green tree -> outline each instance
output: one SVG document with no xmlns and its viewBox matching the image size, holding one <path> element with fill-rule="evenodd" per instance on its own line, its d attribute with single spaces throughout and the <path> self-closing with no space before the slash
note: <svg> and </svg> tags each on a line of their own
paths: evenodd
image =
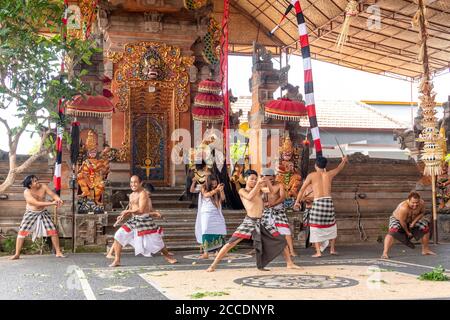
<svg viewBox="0 0 450 320">
<path fill-rule="evenodd" d="M 58 100 L 62 97 L 69 101 L 74 95 L 86 92 L 86 88 L 81 81 L 80 77 L 84 75 L 85 71 L 74 75 L 73 70 L 80 62 L 90 64 L 90 58 L 97 50 L 93 41 L 83 41 L 76 39 L 69 39 L 65 41 L 63 35 L 65 31 L 62 21 L 64 6 L 62 0 L 55 1 L 49 0 L 0 0 L 0 121 L 6 129 L 8 134 L 9 154 L 9 172 L 6 178 L 0 186 L 1 193 L 14 183 L 16 176 L 29 167 L 36 159 L 49 153 L 54 147 L 54 132 L 55 125 L 59 120 L 57 112 Z M 40 142 L 34 153 L 24 162 L 18 166 L 16 159 L 16 153 L 21 136 L 27 130 L 39 135 Z M 70 60 L 69 66 L 64 73 L 60 73 L 60 63 L 64 56 Z M 10 125 L 4 115 L 12 114 L 19 120 L 17 125 Z"/>
</svg>

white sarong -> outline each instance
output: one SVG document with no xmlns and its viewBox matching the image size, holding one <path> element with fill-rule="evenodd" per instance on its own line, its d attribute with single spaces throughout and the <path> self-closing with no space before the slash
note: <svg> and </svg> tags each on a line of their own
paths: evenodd
<svg viewBox="0 0 450 320">
<path fill-rule="evenodd" d="M 136 216 L 127 221 L 115 234 L 114 239 L 116 240 L 124 247 L 129 244 L 135 249 L 135 255 L 143 254 L 143 256 L 150 257 L 162 250 L 165 246 L 162 238 L 163 234 L 162 229 L 156 226 L 148 213 L 144 215 Z"/>
<path fill-rule="evenodd" d="M 226 235 L 226 225 L 225 220 L 222 213 L 221 206 L 218 208 L 214 205 L 210 198 L 203 198 L 202 194 L 199 192 L 198 209 L 195 228 L 195 233 L 196 239 L 199 244 L 203 244 L 202 236 L 206 234 L 217 235 Z"/>
</svg>

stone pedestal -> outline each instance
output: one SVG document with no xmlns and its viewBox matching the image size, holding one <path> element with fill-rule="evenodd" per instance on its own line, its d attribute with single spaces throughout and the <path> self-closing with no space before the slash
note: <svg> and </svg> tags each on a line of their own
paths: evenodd
<svg viewBox="0 0 450 320">
<path fill-rule="evenodd" d="M 76 232 L 75 247 L 87 247 L 91 246 L 93 247 L 106 246 L 106 238 L 105 229 L 107 226 L 108 218 L 108 214 L 107 213 L 103 214 L 75 214 L 76 228 Z"/>
<path fill-rule="evenodd" d="M 450 242 L 450 214 L 448 213 L 446 214 L 438 214 L 438 219 L 437 223 L 438 227 L 438 238 L 439 242 Z"/>
</svg>

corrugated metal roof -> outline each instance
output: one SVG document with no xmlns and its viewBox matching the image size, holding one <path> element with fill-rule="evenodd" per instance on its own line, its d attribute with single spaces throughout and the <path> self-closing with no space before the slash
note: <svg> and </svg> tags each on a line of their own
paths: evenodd
<svg viewBox="0 0 450 320">
<path fill-rule="evenodd" d="M 389 116 L 379 111 L 373 107 L 361 102 L 349 100 L 316 100 L 316 110 L 319 127 L 338 128 L 367 129 L 394 129 L 407 128 L 408 125 Z M 241 121 L 247 121 L 247 113 L 251 107 L 251 97 L 240 97 L 236 103 L 230 104 L 233 111 L 243 110 L 243 115 Z M 302 127 L 309 127 L 308 118 L 299 122 Z"/>
</svg>

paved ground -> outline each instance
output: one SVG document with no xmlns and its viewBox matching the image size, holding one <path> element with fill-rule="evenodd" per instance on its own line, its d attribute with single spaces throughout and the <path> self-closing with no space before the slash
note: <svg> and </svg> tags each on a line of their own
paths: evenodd
<svg viewBox="0 0 450 320">
<path fill-rule="evenodd" d="M 205 283 L 203 273 L 210 261 L 191 260 L 185 257 L 197 253 L 191 252 L 176 252 L 176 257 L 179 261 L 178 265 L 168 265 L 161 256 L 150 258 L 136 257 L 129 253 L 124 255 L 122 260 L 123 266 L 118 268 L 108 268 L 109 261 L 101 254 L 70 254 L 64 259 L 58 259 L 52 256 L 23 256 L 21 260 L 10 261 L 5 257 L 0 257 L 0 299 L 115 299 L 149 299 L 153 300 L 174 299 L 190 299 L 188 292 L 203 291 L 207 288 L 201 286 L 195 287 L 193 283 Z M 407 295 L 406 298 L 450 298 L 450 290 L 439 286 L 450 284 L 426 283 L 417 280 L 417 276 L 439 265 L 450 270 L 450 244 L 442 244 L 432 247 L 438 256 L 421 256 L 419 247 L 413 250 L 400 245 L 395 246 L 392 251 L 392 259 L 388 261 L 379 259 L 382 249 L 382 245 L 339 247 L 339 257 L 325 256 L 320 259 L 309 258 L 313 251 L 303 249 L 297 251 L 301 254 L 294 261 L 304 269 L 285 272 L 283 258 L 278 258 L 268 266 L 273 269 L 267 275 L 287 274 L 299 276 L 331 275 L 331 283 L 342 274 L 347 276 L 346 281 L 360 282 L 361 270 L 367 270 L 374 267 L 379 268 L 381 273 L 392 272 L 390 280 L 398 279 L 400 288 L 402 283 L 424 290 L 426 294 Z M 255 258 L 243 255 L 233 259 L 225 259 L 219 266 L 211 280 L 221 284 L 224 289 L 230 289 L 237 284 L 233 281 L 242 276 L 248 277 L 266 275 L 255 269 Z M 335 295 L 339 298 L 339 292 L 344 293 L 343 288 L 318 289 L 312 294 L 304 295 L 302 289 L 289 289 L 291 298 L 324 299 L 332 299 Z M 271 298 L 275 299 L 285 297 L 271 289 Z M 264 295 L 267 288 L 255 288 L 255 293 Z M 182 295 L 177 288 L 182 285 L 187 287 Z M 218 297 L 235 299 L 242 295 Z M 380 293 L 379 299 L 387 298 Z M 238 254 L 247 254 L 241 250 Z M 256 297 L 248 296 L 249 300 Z M 341 298 L 349 297 L 343 294 Z M 435 288 L 436 294 L 432 292 Z"/>
</svg>

